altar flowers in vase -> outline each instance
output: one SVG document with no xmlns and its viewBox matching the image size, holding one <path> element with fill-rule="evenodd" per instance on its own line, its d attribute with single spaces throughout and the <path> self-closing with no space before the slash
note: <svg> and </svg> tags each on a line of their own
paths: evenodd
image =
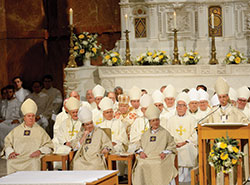
<svg viewBox="0 0 250 185">
<path fill-rule="evenodd" d="M 238 51 L 234 49 L 233 50 L 230 46 L 229 52 L 227 54 L 225 60 L 224 58 L 224 63 L 227 64 L 239 64 L 244 63 L 246 62 L 246 58 L 245 58 L 243 53 L 241 53 Z"/>
<path fill-rule="evenodd" d="M 105 51 L 104 55 L 103 56 L 102 64 L 104 65 L 111 66 L 115 66 L 124 65 L 124 62 L 121 57 L 119 53 L 111 50 L 112 51 Z"/>
<path fill-rule="evenodd" d="M 86 60 L 95 59 L 99 56 L 101 55 L 101 49 L 102 47 L 99 43 L 98 45 L 97 39 L 98 35 L 96 34 L 91 34 L 88 32 L 83 32 L 79 34 L 73 34 L 73 38 L 74 50 L 73 54 L 76 59 L 76 60 L 80 60 L 82 61 Z"/>
<path fill-rule="evenodd" d="M 149 51 L 147 52 L 140 55 L 142 56 L 137 57 L 136 61 L 134 62 L 136 66 L 137 65 L 160 65 L 169 64 L 171 63 L 171 59 L 169 55 L 167 55 L 165 51 L 155 51 L 153 52 Z"/>
<path fill-rule="evenodd" d="M 191 51 L 189 52 L 185 52 L 183 56 L 180 58 L 182 59 L 181 62 L 182 64 L 187 65 L 194 65 L 198 63 L 201 57 L 197 54 L 199 53 L 195 51 Z"/>
<path fill-rule="evenodd" d="M 227 174 L 232 171 L 232 168 L 238 164 L 240 158 L 244 156 L 244 153 L 239 150 L 239 144 L 237 140 L 230 138 L 227 136 L 226 138 L 222 137 L 223 138 L 216 138 L 213 145 L 208 157 L 209 164 L 213 167 L 214 167 L 217 173 L 222 172 Z"/>
</svg>

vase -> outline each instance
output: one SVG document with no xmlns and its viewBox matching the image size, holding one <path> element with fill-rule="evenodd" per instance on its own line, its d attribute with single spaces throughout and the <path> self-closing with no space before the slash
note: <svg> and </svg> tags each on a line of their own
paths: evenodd
<svg viewBox="0 0 250 185">
<path fill-rule="evenodd" d="M 84 59 L 83 61 L 83 65 L 86 66 L 91 66 L 91 60 L 89 59 Z"/>
</svg>

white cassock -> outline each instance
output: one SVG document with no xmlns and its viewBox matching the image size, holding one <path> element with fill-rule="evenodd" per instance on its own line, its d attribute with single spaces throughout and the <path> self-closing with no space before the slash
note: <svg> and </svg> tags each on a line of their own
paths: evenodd
<svg viewBox="0 0 250 185">
<path fill-rule="evenodd" d="M 41 118 L 37 123 L 43 127 L 44 128 L 46 128 L 48 125 L 48 121 L 50 118 L 52 114 L 50 101 L 49 100 L 49 96 L 46 94 L 42 92 L 41 92 L 37 94 L 33 92 L 34 93 L 29 94 L 26 98 L 27 99 L 29 98 L 33 100 L 37 105 L 38 109 L 36 115 L 39 115 Z"/>
<path fill-rule="evenodd" d="M 104 120 L 102 123 L 98 125 L 101 128 L 110 128 L 111 130 L 111 138 L 112 142 L 114 142 L 117 144 L 114 147 L 115 152 L 119 152 L 117 153 L 123 152 L 125 151 L 124 146 L 125 145 L 127 145 L 128 141 L 127 135 L 126 133 L 126 129 L 124 125 L 121 121 L 114 118 L 115 119 L 109 120 Z"/>
<path fill-rule="evenodd" d="M 149 123 L 148 119 L 144 116 L 142 117 L 140 117 L 136 118 L 134 122 L 131 127 L 130 134 L 130 139 L 129 143 L 128 152 L 134 152 L 137 148 L 139 141 L 141 138 L 142 134 L 148 130 L 149 128 Z"/>
<path fill-rule="evenodd" d="M 163 128 L 167 129 L 167 122 L 169 118 L 173 116 L 173 112 L 169 112 L 164 109 L 163 109 L 160 115 L 160 124 Z"/>
<path fill-rule="evenodd" d="M 241 110 L 245 115 L 248 119 L 249 121 L 250 119 L 250 105 L 249 104 L 250 103 L 246 104 L 245 108 L 242 110 Z M 240 109 L 239 108 L 239 110 L 240 110 Z"/>
<path fill-rule="evenodd" d="M 211 108 L 207 107 L 208 108 L 204 111 L 200 110 L 200 115 L 201 119 L 205 118 L 211 111 Z M 199 121 L 200 121 L 200 120 L 199 119 Z"/>
<path fill-rule="evenodd" d="M 21 102 L 23 102 L 26 97 L 26 96 L 30 94 L 30 91 L 26 89 L 22 88 L 19 89 L 19 90 L 15 92 L 15 95 L 17 99 Z"/>
<path fill-rule="evenodd" d="M 71 150 L 71 148 L 63 144 L 65 143 L 70 142 L 76 138 L 76 136 L 80 130 L 82 125 L 82 123 L 78 120 L 73 120 L 70 116 L 62 122 L 59 128 L 57 133 L 54 136 L 53 141 L 55 145 L 55 149 L 54 153 L 63 154 L 68 154 Z"/>
<path fill-rule="evenodd" d="M 47 89 L 43 88 L 42 91 L 42 92 L 46 93 L 49 97 L 49 101 L 51 104 L 51 108 L 50 110 L 56 114 L 58 113 L 62 105 L 63 101 L 61 92 L 57 89 L 53 87 L 49 88 L 51 89 Z"/>
<path fill-rule="evenodd" d="M 194 113 L 192 113 L 188 110 L 187 109 L 187 114 L 194 117 L 196 121 L 196 125 L 197 127 L 197 123 L 203 118 L 199 109 Z"/>
<path fill-rule="evenodd" d="M 179 177 L 179 181 L 182 182 L 190 182 L 191 180 L 190 172 L 191 168 L 195 167 L 197 163 L 197 134 L 195 129 L 196 125 L 196 121 L 195 118 L 189 115 L 185 115 L 181 117 L 177 115 L 175 115 L 168 120 L 168 130 L 172 136 L 173 136 L 175 141 L 177 144 L 183 142 L 188 141 L 188 143 L 183 146 L 179 148 L 177 148 L 178 154 Z"/>
<path fill-rule="evenodd" d="M 20 109 L 21 103 L 15 98 L 11 100 L 8 100 L 4 101 L 1 108 L 2 108 L 1 113 L 4 120 L 4 121 L 0 123 L 0 148 L 2 148 L 4 143 L 4 139 L 11 130 L 17 126 L 22 122 Z M 10 123 L 14 120 L 18 120 L 20 122 L 17 124 L 12 124 Z"/>
<path fill-rule="evenodd" d="M 103 112 L 96 107 L 96 108 L 92 110 L 92 118 L 93 122 L 96 126 L 100 126 L 98 125 L 103 122 Z"/>
<path fill-rule="evenodd" d="M 42 154 L 47 154 L 51 152 L 53 148 L 53 144 L 50 138 L 44 129 L 37 124 L 35 123 L 31 128 L 26 126 L 23 122 L 22 124 L 15 128 L 9 133 L 5 139 L 5 147 L 3 151 L 5 154 L 6 158 L 13 152 L 15 152 L 19 154 L 16 159 L 11 159 L 7 160 L 7 172 L 8 174 L 13 173 L 17 171 L 37 171 L 41 170 L 41 159 L 42 155 L 39 156 L 41 157 L 30 158 L 29 156 L 34 152 L 38 150 L 40 150 Z"/>
<path fill-rule="evenodd" d="M 143 112 L 141 111 L 141 107 L 137 108 L 139 109 L 134 109 L 134 110 L 138 117 L 139 117 L 143 116 Z"/>
<path fill-rule="evenodd" d="M 54 130 L 54 135 L 56 135 L 60 127 L 60 126 L 64 120 L 65 120 L 70 117 L 68 113 L 67 114 L 65 110 L 63 106 L 62 112 L 59 113 L 56 117 L 55 123 L 53 128 Z"/>
</svg>

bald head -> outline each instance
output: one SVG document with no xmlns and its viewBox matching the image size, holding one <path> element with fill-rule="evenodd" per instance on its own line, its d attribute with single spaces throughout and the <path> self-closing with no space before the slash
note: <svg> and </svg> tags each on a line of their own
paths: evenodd
<svg viewBox="0 0 250 185">
<path fill-rule="evenodd" d="M 116 96 L 114 92 L 108 92 L 107 97 L 111 99 L 113 102 L 114 104 L 116 101 Z"/>
<path fill-rule="evenodd" d="M 95 100 L 94 96 L 92 92 L 92 89 L 90 89 L 86 91 L 86 100 L 89 102 L 87 103 L 91 103 L 90 104 L 94 102 Z"/>
<path fill-rule="evenodd" d="M 80 102 L 80 96 L 78 92 L 77 91 L 73 91 L 68 95 L 71 97 L 73 97 L 79 100 Z"/>
</svg>

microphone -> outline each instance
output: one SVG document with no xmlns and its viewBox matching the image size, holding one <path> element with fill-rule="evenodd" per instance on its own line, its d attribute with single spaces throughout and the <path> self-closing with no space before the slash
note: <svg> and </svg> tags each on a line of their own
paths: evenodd
<svg viewBox="0 0 250 185">
<path fill-rule="evenodd" d="M 213 111 L 200 120 L 199 120 L 197 124 L 201 123 L 201 122 L 211 115 L 215 112 L 220 108 L 221 108 L 221 105 L 219 105 L 218 108 Z"/>
</svg>

